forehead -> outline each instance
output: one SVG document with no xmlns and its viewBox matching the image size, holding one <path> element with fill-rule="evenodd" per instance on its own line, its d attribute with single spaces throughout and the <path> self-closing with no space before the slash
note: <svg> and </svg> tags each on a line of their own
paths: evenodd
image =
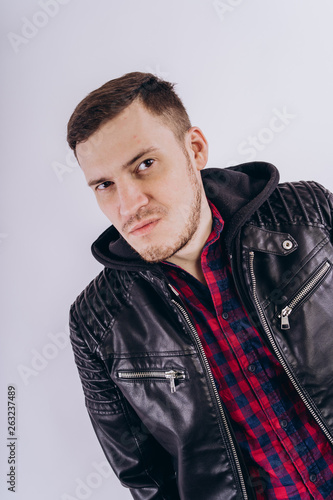
<svg viewBox="0 0 333 500">
<path fill-rule="evenodd" d="M 134 101 L 117 116 L 106 122 L 84 142 L 78 144 L 76 150 L 77 156 L 80 164 L 83 169 L 92 164 L 94 165 L 112 161 L 116 163 L 121 162 L 125 162 L 129 157 L 133 157 L 140 150 L 154 147 L 159 149 L 162 144 L 168 147 L 176 140 L 173 132 L 168 125 L 164 122 L 162 118 L 149 112 L 140 102 Z"/>
</svg>

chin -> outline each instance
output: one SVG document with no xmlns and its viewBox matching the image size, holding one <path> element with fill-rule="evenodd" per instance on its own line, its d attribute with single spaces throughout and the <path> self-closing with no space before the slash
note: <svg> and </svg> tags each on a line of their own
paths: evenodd
<svg viewBox="0 0 333 500">
<path fill-rule="evenodd" d="M 170 248 L 161 248 L 161 246 L 154 246 L 150 245 L 143 249 L 138 249 L 136 250 L 139 254 L 143 260 L 144 260 L 149 263 L 157 263 L 165 260 L 171 257 L 176 251 L 175 249 L 168 247 Z"/>
</svg>

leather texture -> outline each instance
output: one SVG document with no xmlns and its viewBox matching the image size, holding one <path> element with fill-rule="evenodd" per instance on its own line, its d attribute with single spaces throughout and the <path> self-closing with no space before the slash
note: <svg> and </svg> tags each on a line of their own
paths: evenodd
<svg viewBox="0 0 333 500">
<path fill-rule="evenodd" d="M 85 397 L 85 403 L 96 434 L 107 458 L 122 484 L 129 488 L 135 500 L 230 500 L 254 498 L 253 490 L 228 418 L 217 399 L 209 369 L 193 327 L 188 321 L 183 306 L 168 284 L 159 265 L 145 263 L 111 226 L 92 245 L 92 253 L 105 267 L 75 300 L 70 309 L 70 337 Z M 333 276 L 332 221 L 332 194 L 315 182 L 305 182 L 278 184 L 278 173 L 273 165 L 261 161 L 224 169 L 203 169 L 202 176 L 207 197 L 215 204 L 225 221 L 224 242 L 230 258 L 238 292 L 253 324 L 259 331 L 269 347 L 282 363 L 329 439 L 333 442 L 333 362 L 332 299 Z M 175 381 L 176 391 L 171 393 L 170 380 L 155 374 L 171 370 L 185 373 L 184 377 Z M 281 311 L 294 301 L 296 305 L 288 317 L 290 329 L 281 329 Z M 134 375 L 131 379 L 122 378 L 124 372 Z"/>
</svg>

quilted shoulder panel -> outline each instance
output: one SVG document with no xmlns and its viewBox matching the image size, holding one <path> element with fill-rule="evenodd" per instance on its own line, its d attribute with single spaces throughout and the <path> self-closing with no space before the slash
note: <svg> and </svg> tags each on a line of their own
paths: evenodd
<svg viewBox="0 0 333 500">
<path fill-rule="evenodd" d="M 282 224 L 302 224 L 323 227 L 330 231 L 332 228 L 332 194 L 318 183 L 311 181 L 299 181 L 301 182 L 285 183 L 279 184 L 272 194 L 268 199 L 253 216 L 249 222 L 261 225 L 271 224 L 275 226 Z"/>
</svg>

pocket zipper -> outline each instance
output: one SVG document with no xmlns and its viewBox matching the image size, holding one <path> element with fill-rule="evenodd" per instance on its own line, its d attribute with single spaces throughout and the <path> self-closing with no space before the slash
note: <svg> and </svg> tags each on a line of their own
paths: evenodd
<svg viewBox="0 0 333 500">
<path fill-rule="evenodd" d="M 314 288 L 330 269 L 332 265 L 328 262 L 325 262 L 322 266 L 314 275 L 309 281 L 297 294 L 289 303 L 288 305 L 284 307 L 278 317 L 281 319 L 281 329 L 290 329 L 289 316 L 293 310 Z"/>
<path fill-rule="evenodd" d="M 325 434 L 331 444 L 333 444 L 333 436 L 323 421 L 316 408 L 308 396 L 301 387 L 297 378 L 291 370 L 291 369 L 287 364 L 275 340 L 261 305 L 257 293 L 257 288 L 256 279 L 254 271 L 254 251 L 249 251 L 249 266 L 253 292 L 253 298 L 259 314 L 260 321 L 277 358 L 287 374 L 291 382 L 297 391 L 305 405 L 313 417 Z M 328 267 L 331 267 L 330 263 Z"/>
<path fill-rule="evenodd" d="M 159 370 L 147 371 L 118 371 L 118 377 L 129 380 L 142 379 L 148 378 L 155 379 L 169 379 L 170 383 L 170 387 L 171 393 L 176 392 L 176 386 L 175 379 L 185 379 L 186 377 L 184 371 L 171 369 L 166 371 Z"/>
</svg>

